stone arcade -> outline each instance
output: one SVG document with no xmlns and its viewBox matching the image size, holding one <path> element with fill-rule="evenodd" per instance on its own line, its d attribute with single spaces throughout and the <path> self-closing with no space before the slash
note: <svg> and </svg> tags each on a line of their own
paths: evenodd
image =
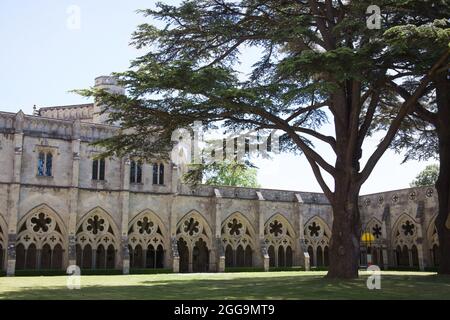
<svg viewBox="0 0 450 320">
<path fill-rule="evenodd" d="M 0 268 L 10 275 L 21 269 L 36 270 L 63 269 L 75 263 L 85 269 L 120 269 L 129 274 L 130 269 L 165 268 L 178 272 L 220 272 L 232 267 L 256 267 L 270 269 L 280 267 L 305 266 L 305 252 L 309 253 L 311 267 L 328 265 L 328 246 L 331 235 L 332 211 L 324 195 L 318 193 L 244 188 L 200 186 L 194 190 L 177 182 L 175 166 L 171 163 L 143 163 L 136 159 L 93 159 L 100 151 L 88 143 L 113 134 L 119 127 L 105 125 L 105 114 L 100 114 L 100 108 L 95 104 L 41 108 L 31 115 L 0 112 Z M 375 240 L 371 243 L 361 243 L 361 264 L 366 265 L 367 253 L 372 253 L 373 263 L 385 268 L 396 266 L 424 268 L 439 264 L 438 243 L 434 221 L 437 211 L 437 197 L 434 188 L 415 188 L 362 196 L 360 202 L 363 232 L 371 232 Z M 119 92 L 124 92 L 110 77 L 97 77 L 95 85 Z"/>
</svg>

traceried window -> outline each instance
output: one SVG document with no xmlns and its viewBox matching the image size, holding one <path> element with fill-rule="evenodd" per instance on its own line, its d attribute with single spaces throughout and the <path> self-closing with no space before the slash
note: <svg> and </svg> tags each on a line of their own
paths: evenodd
<svg viewBox="0 0 450 320">
<path fill-rule="evenodd" d="M 163 185 L 164 183 L 164 164 L 160 163 L 161 164 L 155 163 L 153 165 L 153 180 L 152 178 L 153 184 Z"/>
<path fill-rule="evenodd" d="M 142 162 L 140 161 L 136 161 L 132 160 L 130 166 L 130 183 L 142 183 Z"/>
<path fill-rule="evenodd" d="M 92 167 L 92 180 L 105 180 L 105 159 L 103 158 L 101 159 L 97 159 L 93 160 Z"/>
<path fill-rule="evenodd" d="M 38 156 L 38 168 L 37 172 L 38 176 L 46 176 L 50 177 L 52 176 L 52 172 L 53 156 L 51 152 L 40 152 Z"/>
</svg>

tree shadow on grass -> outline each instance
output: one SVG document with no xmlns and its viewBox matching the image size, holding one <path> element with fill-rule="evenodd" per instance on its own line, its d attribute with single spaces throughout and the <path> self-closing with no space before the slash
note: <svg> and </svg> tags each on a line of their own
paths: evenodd
<svg viewBox="0 0 450 320">
<path fill-rule="evenodd" d="M 65 287 L 41 288 L 23 287 L 16 291 L 0 292 L 0 299 L 122 299 L 126 300 L 141 299 L 147 299 L 151 300 L 164 299 L 174 300 L 181 299 L 216 299 L 220 300 L 233 299 L 266 299 L 270 300 L 283 299 L 450 299 L 450 277 L 432 276 L 388 276 L 382 276 L 381 283 L 381 290 L 369 290 L 366 285 L 367 276 L 362 276 L 358 279 L 347 281 L 325 279 L 321 276 L 300 276 L 241 277 L 237 276 L 231 279 L 185 278 L 175 278 L 164 280 L 148 280 L 145 276 L 138 283 L 111 286 L 105 285 L 96 285 L 84 286 L 79 290 L 70 290 Z"/>
</svg>

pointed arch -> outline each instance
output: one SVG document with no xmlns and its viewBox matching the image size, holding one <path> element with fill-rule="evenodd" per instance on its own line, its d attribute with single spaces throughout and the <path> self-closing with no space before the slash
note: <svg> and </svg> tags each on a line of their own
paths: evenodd
<svg viewBox="0 0 450 320">
<path fill-rule="evenodd" d="M 191 210 L 180 219 L 176 227 L 176 237 L 180 259 L 180 270 L 184 272 L 188 271 L 205 272 L 209 270 L 209 256 L 212 245 L 212 233 L 211 228 L 202 214 L 195 210 Z"/>
<path fill-rule="evenodd" d="M 251 246 L 253 250 L 255 246 L 255 231 L 249 220 L 240 212 L 234 212 L 221 222 L 221 234 L 224 247 L 231 245 L 234 251 L 240 244 L 244 250 L 247 246 Z"/>
<path fill-rule="evenodd" d="M 264 242 L 269 249 L 269 265 L 273 267 L 282 267 L 286 266 L 288 260 L 292 261 L 293 257 L 293 251 L 295 247 L 295 242 L 296 234 L 292 225 L 288 219 L 283 215 L 279 213 L 276 213 L 269 218 L 265 223 L 264 230 Z M 288 247 L 291 249 L 288 252 L 290 256 L 285 255 Z"/>
<path fill-rule="evenodd" d="M 105 210 L 100 207 L 95 207 L 82 216 L 77 225 L 76 238 L 76 243 L 77 257 L 81 260 L 76 263 L 84 268 L 112 268 L 115 263 L 117 251 L 119 247 L 119 242 L 118 237 L 120 234 L 118 229 L 111 215 Z"/>
<path fill-rule="evenodd" d="M 374 236 L 375 242 L 382 241 L 380 240 L 386 237 L 386 236 L 383 232 L 383 223 L 378 219 L 374 217 L 372 217 L 365 225 L 363 229 L 363 232 L 372 234 Z"/>
<path fill-rule="evenodd" d="M 430 253 L 430 261 L 432 262 L 433 266 L 437 267 L 439 266 L 440 258 L 439 241 L 438 237 L 437 230 L 435 223 L 437 215 L 435 215 L 431 220 L 431 221 L 427 229 L 427 239 L 429 247 Z"/>
<path fill-rule="evenodd" d="M 128 244 L 130 252 L 130 268 L 162 268 L 164 263 L 165 247 L 165 238 L 167 235 L 166 228 L 160 217 L 150 209 L 145 209 L 139 213 L 130 221 L 128 231 Z"/>
<path fill-rule="evenodd" d="M 439 246 L 439 243 L 437 231 L 435 223 L 437 215 L 435 215 L 431 220 L 428 226 L 427 231 L 427 238 L 429 246 L 432 247 L 435 245 Z"/>
<path fill-rule="evenodd" d="M 192 246 L 199 238 L 205 238 L 209 247 L 211 245 L 212 233 L 211 228 L 209 224 L 202 214 L 195 210 L 191 210 L 181 218 L 177 224 L 176 231 L 177 239 L 182 236 L 185 241 L 187 241 L 188 247 Z"/>
<path fill-rule="evenodd" d="M 327 223 L 320 217 L 316 215 L 312 217 L 308 220 L 304 226 L 304 231 L 305 241 L 306 245 L 311 247 L 314 256 L 312 256 L 312 264 L 315 265 L 319 262 L 323 261 L 322 257 L 318 257 L 317 253 L 319 246 L 322 253 L 323 248 L 328 247 L 331 237 L 331 230 Z"/>
<path fill-rule="evenodd" d="M 409 249 L 411 249 L 413 245 L 417 246 L 417 242 L 419 226 L 417 222 L 408 214 L 405 213 L 401 214 L 393 225 L 392 232 L 392 243 L 393 247 L 399 246 L 403 248 L 405 246 Z"/>
<path fill-rule="evenodd" d="M 252 258 L 255 248 L 255 232 L 249 220 L 240 212 L 234 212 L 221 222 L 221 240 L 225 255 L 225 265 L 228 267 L 252 267 Z"/>
<path fill-rule="evenodd" d="M 56 211 L 46 204 L 41 204 L 33 208 L 20 219 L 18 223 L 18 231 L 16 245 L 16 261 L 20 261 L 17 265 L 17 269 L 62 269 L 63 252 L 67 245 L 67 238 L 66 227 L 64 222 Z"/>
<path fill-rule="evenodd" d="M 103 243 L 103 245 L 108 246 L 112 244 L 117 250 L 119 242 L 117 238 L 120 234 L 119 230 L 111 215 L 101 207 L 97 206 L 84 214 L 77 224 L 76 233 L 76 241 L 82 248 L 89 243 L 94 251 L 99 244 Z"/>
</svg>

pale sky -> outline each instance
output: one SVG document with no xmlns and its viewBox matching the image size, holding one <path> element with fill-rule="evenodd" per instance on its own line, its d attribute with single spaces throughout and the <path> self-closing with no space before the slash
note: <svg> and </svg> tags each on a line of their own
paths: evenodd
<svg viewBox="0 0 450 320">
<path fill-rule="evenodd" d="M 138 51 L 128 45 L 133 32 L 138 24 L 147 20 L 134 12 L 138 9 L 153 7 L 156 1 L 142 0 L 123 1 L 115 0 L 38 0 L 0 0 L 0 111 L 16 112 L 21 109 L 28 114 L 32 114 L 33 104 L 38 107 L 75 104 L 90 102 L 68 91 L 92 86 L 95 77 L 113 72 L 126 70 L 130 61 L 139 55 Z M 322 192 L 307 162 L 303 156 L 283 154 L 276 156 L 271 160 L 257 161 L 259 167 L 258 178 L 261 186 L 267 188 Z M 372 193 L 408 187 L 413 178 L 427 165 L 436 161 L 424 162 L 411 161 L 402 165 L 402 157 L 389 150 L 383 157 L 362 189 L 362 194 Z M 365 144 L 365 159 L 381 137 L 369 138 Z M 332 163 L 333 154 L 326 149 L 318 148 L 323 157 Z M 250 62 L 252 52 L 242 52 Z M 164 3 L 179 3 L 175 0 L 165 0 Z M 79 20 L 75 14 L 79 10 Z"/>
</svg>

